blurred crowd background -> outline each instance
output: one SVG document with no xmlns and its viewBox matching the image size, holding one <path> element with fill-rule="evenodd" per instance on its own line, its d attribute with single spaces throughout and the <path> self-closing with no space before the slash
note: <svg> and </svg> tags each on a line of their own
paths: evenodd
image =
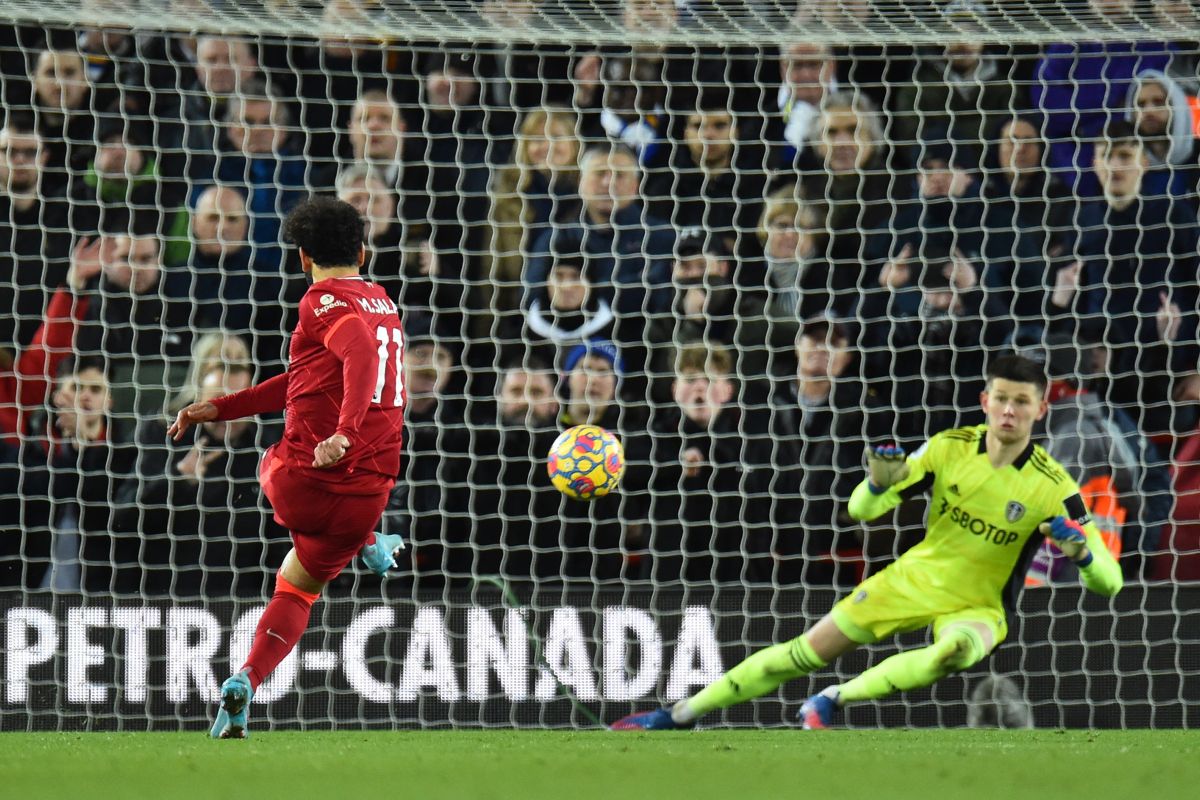
<svg viewBox="0 0 1200 800">
<path fill-rule="evenodd" d="M 406 332 L 407 423 L 401 477 L 382 525 L 407 537 L 399 579 L 414 588 L 463 588 L 494 574 L 514 585 L 579 584 L 846 586 L 886 564 L 920 536 L 923 506 L 914 503 L 867 527 L 844 511 L 868 445 L 894 441 L 911 448 L 946 427 L 982 423 L 979 396 L 988 359 L 1015 350 L 1047 365 L 1051 404 L 1037 439 L 1074 474 L 1130 580 L 1200 581 L 1200 289 L 1197 234 L 1200 205 L 1200 43 L 1183 41 L 986 45 L 969 36 L 937 46 L 830 46 L 803 39 L 804 5 L 790 46 L 537 45 L 170 33 L 152 30 L 3 26 L 0 43 L 0 588 L 169 597 L 259 597 L 289 544 L 258 490 L 257 458 L 281 434 L 281 419 L 205 424 L 177 445 L 164 436 L 171 415 L 185 403 L 238 390 L 286 369 L 286 343 L 306 282 L 279 229 L 288 209 L 313 192 L 349 201 L 366 218 L 367 271 L 401 306 Z M 569 502 L 550 487 L 543 458 L 559 430 L 578 423 L 600 424 L 621 436 L 629 461 L 622 492 L 592 503 Z M 627 0 L 608 9 L 637 43 L 658 29 L 702 22 L 704 3 Z M 1079 11 L 1109 28 L 1168 19 L 1187 3 L 1090 0 Z M 1070 565 L 1046 545 L 1029 568 L 1028 585 L 1074 579 Z M 990 7 L 956 0 L 939 8 L 966 32 Z M 370 1 L 326 0 L 326 21 L 370 15 Z M 489 0 L 478 13 L 528 15 L 536 3 Z M 353 591 L 377 579 L 352 570 L 331 591 Z"/>
</svg>

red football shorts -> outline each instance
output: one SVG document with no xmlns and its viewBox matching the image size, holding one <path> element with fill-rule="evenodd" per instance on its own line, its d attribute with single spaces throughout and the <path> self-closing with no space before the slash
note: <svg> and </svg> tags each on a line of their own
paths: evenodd
<svg viewBox="0 0 1200 800">
<path fill-rule="evenodd" d="M 264 492 L 273 507 L 275 521 L 289 529 L 300 563 L 313 578 L 325 582 L 330 581 L 340 573 L 372 536 L 389 499 L 390 492 L 367 495 L 341 495 L 324 491 L 292 473 L 270 447 L 260 463 L 259 477 Z"/>
</svg>

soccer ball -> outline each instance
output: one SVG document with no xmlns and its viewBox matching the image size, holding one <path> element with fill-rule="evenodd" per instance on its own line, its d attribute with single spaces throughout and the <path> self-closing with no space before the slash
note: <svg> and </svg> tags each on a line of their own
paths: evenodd
<svg viewBox="0 0 1200 800">
<path fill-rule="evenodd" d="M 548 456 L 547 469 L 552 483 L 560 492 L 574 499 L 589 500 L 605 496 L 617 488 L 625 469 L 623 446 L 618 439 L 606 429 L 592 425 L 580 425 L 565 430 L 555 441 Z"/>
</svg>

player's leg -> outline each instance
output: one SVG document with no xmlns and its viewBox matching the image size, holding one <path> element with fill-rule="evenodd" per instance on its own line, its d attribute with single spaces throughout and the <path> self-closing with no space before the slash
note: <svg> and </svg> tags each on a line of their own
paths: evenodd
<svg viewBox="0 0 1200 800">
<path fill-rule="evenodd" d="M 689 726 L 704 714 L 758 697 L 776 689 L 785 682 L 814 672 L 860 644 L 845 635 L 828 614 L 808 631 L 793 640 L 766 648 L 753 654 L 695 695 L 680 701 L 671 707 L 629 716 L 612 724 L 613 730 L 642 730 L 665 729 Z"/>
<path fill-rule="evenodd" d="M 273 459 L 269 450 L 260 470 L 260 481 L 275 510 L 276 520 L 290 529 L 294 545 L 277 574 L 275 591 L 257 626 L 250 650 L 243 668 L 221 685 L 222 705 L 212 729 L 213 737 L 238 738 L 245 736 L 247 709 L 255 691 L 296 646 L 308 625 L 313 605 L 326 584 L 340 573 L 360 549 L 371 539 L 387 501 L 388 492 L 373 496 L 344 496 L 328 494 L 295 479 Z"/>
<path fill-rule="evenodd" d="M 936 622 L 934 643 L 927 647 L 896 654 L 842 685 L 828 688 L 820 695 L 840 707 L 848 703 L 881 698 L 897 691 L 905 691 L 927 686 L 949 675 L 966 669 L 979 663 L 990 654 L 1007 633 L 1002 611 L 974 609 L 940 617 Z"/>
<path fill-rule="evenodd" d="M 274 594 L 258 623 L 252 645 L 243 668 L 255 690 L 274 670 L 293 649 L 308 626 L 312 608 L 325 586 L 325 581 L 313 577 L 301 562 L 297 551 L 294 547 L 288 554 L 277 574 Z"/>
<path fill-rule="evenodd" d="M 888 568 L 866 580 L 834 606 L 827 619 L 848 640 L 862 644 L 883 640 L 901 632 L 923 628 L 936 620 L 936 614 L 925 601 L 925 594 L 901 572 Z M 830 687 L 811 697 L 802 705 L 799 714 L 804 729 L 822 729 L 830 726 L 839 712 L 843 697 L 836 687 Z"/>
<path fill-rule="evenodd" d="M 294 648 L 308 626 L 312 608 L 327 582 L 313 577 L 301 562 L 294 547 L 288 554 L 277 574 L 274 594 L 263 613 L 256 628 L 250 651 L 241 670 L 226 680 L 221 686 L 221 707 L 210 733 L 216 738 L 245 738 L 247 723 L 247 708 L 256 690 Z"/>
</svg>

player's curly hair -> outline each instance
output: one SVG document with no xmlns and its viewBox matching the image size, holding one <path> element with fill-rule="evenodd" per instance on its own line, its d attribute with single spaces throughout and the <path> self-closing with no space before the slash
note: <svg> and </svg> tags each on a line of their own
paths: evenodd
<svg viewBox="0 0 1200 800">
<path fill-rule="evenodd" d="M 364 239 L 364 221 L 354 207 L 333 197 L 315 196 L 296 206 L 288 215 L 284 224 L 284 233 L 288 241 L 303 249 L 316 264 L 322 267 L 352 266 L 359 264 L 359 255 Z"/>
</svg>

